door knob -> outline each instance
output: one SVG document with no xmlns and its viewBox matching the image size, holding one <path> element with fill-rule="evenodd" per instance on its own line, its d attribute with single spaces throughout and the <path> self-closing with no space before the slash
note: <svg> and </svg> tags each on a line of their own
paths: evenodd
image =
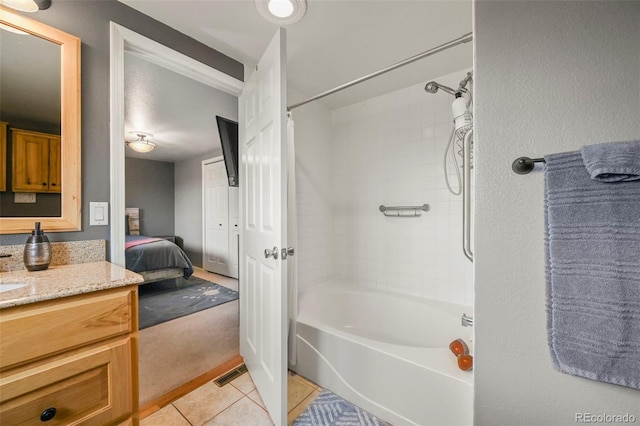
<svg viewBox="0 0 640 426">
<path fill-rule="evenodd" d="M 290 247 L 286 248 L 282 248 L 282 252 L 281 250 L 283 260 L 287 259 L 287 257 L 292 256 L 294 256 L 295 252 L 294 248 L 293 247 Z"/>
<path fill-rule="evenodd" d="M 272 250 L 266 249 L 264 251 L 265 258 L 269 258 L 269 257 L 273 256 L 273 258 L 277 260 L 278 258 L 278 248 L 279 247 L 275 246 L 274 247 Z"/>
</svg>

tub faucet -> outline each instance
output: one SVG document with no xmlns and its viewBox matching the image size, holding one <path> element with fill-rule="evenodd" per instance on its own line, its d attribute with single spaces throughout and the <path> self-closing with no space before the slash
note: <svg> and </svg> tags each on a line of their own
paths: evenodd
<svg viewBox="0 0 640 426">
<path fill-rule="evenodd" d="M 473 325 L 473 317 L 467 316 L 467 314 L 465 312 L 462 316 L 461 321 L 462 326 L 468 327 L 472 327 Z"/>
</svg>

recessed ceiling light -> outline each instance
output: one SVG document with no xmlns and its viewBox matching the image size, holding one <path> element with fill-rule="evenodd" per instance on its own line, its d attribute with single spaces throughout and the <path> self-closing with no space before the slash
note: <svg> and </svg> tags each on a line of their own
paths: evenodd
<svg viewBox="0 0 640 426">
<path fill-rule="evenodd" d="M 294 7 L 290 0 L 269 0 L 268 3 L 268 8 L 270 12 L 274 15 L 279 18 L 286 18 L 292 15 L 294 10 Z"/>
<path fill-rule="evenodd" d="M 306 12 L 306 0 L 255 0 L 256 6 L 261 15 L 268 20 L 279 25 L 285 25 L 294 23 L 300 20 Z"/>
</svg>

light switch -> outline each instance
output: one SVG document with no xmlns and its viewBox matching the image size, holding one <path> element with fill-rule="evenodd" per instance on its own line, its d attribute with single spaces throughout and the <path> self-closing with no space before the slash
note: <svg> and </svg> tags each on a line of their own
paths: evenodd
<svg viewBox="0 0 640 426">
<path fill-rule="evenodd" d="M 14 202 L 17 203 L 36 203 L 36 194 L 34 193 L 21 193 L 18 192 L 14 193 Z"/>
<path fill-rule="evenodd" d="M 108 202 L 90 202 L 90 226 L 103 225 L 108 225 Z"/>
</svg>

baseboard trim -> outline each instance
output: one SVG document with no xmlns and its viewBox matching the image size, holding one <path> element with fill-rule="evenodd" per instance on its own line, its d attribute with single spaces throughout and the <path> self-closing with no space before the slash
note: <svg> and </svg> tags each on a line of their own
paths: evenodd
<svg viewBox="0 0 640 426">
<path fill-rule="evenodd" d="M 146 404 L 140 408 L 140 420 L 152 414 L 192 391 L 232 369 L 236 368 L 244 362 L 242 356 L 239 355 L 226 362 L 218 366 L 198 377 Z"/>
</svg>

